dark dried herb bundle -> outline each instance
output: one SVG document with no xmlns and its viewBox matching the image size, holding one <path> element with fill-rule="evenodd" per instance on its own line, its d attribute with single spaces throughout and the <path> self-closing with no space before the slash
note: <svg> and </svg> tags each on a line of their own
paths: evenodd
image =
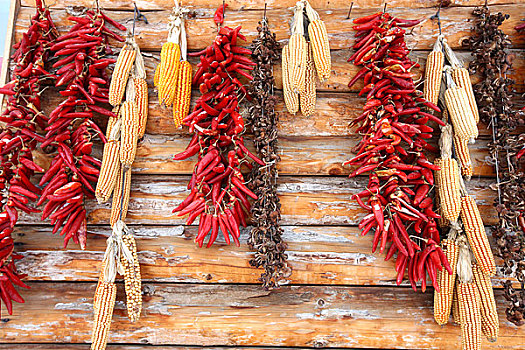
<svg viewBox="0 0 525 350">
<path fill-rule="evenodd" d="M 250 262 L 251 266 L 264 268 L 265 272 L 261 274 L 260 279 L 265 289 L 277 288 L 282 280 L 290 275 L 290 270 L 286 262 L 287 256 L 285 252 L 287 246 L 282 239 L 282 229 L 279 225 L 281 205 L 276 190 L 277 171 L 276 165 L 279 160 L 277 153 L 277 115 L 275 111 L 276 98 L 273 94 L 274 85 L 273 70 L 273 64 L 279 59 L 279 45 L 275 38 L 275 34 L 269 30 L 266 16 L 257 28 L 259 34 L 254 40 L 252 46 L 252 59 L 257 64 L 252 73 L 253 77 L 250 88 L 250 93 L 253 97 L 254 104 L 250 109 L 250 119 L 254 135 L 256 148 L 261 158 L 266 164 L 265 166 L 255 165 L 251 173 L 251 188 L 258 197 L 252 207 L 253 225 L 248 242 L 249 246 L 255 251 L 255 256 Z"/>
<path fill-rule="evenodd" d="M 523 114 L 514 110 L 511 100 L 513 80 L 506 77 L 512 68 L 512 56 L 508 52 L 511 43 L 508 37 L 499 27 L 510 16 L 502 13 L 491 14 L 487 6 L 476 8 L 473 13 L 477 18 L 474 29 L 475 34 L 470 38 L 469 42 L 474 58 L 469 67 L 471 73 L 478 73 L 483 79 L 473 87 L 479 108 L 480 119 L 492 129 L 493 139 L 489 146 L 489 150 L 496 168 L 498 197 L 495 203 L 499 218 L 499 224 L 492 230 L 497 246 L 497 255 L 503 259 L 502 271 L 507 276 L 514 276 L 522 283 L 521 298 L 525 295 L 522 284 L 525 280 L 525 180 L 524 157 L 520 161 L 519 153 L 525 146 L 525 134 L 517 135 L 512 134 L 516 127 L 524 124 Z M 507 310 L 507 319 L 518 325 L 522 325 L 525 308 L 524 303 L 515 303 L 512 298 L 517 297 L 509 282 L 504 284 L 507 298 L 511 303 Z"/>
</svg>

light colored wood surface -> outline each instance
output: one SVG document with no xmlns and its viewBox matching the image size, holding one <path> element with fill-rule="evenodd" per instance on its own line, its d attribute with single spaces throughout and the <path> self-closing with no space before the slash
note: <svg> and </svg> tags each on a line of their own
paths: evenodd
<svg viewBox="0 0 525 350">
<path fill-rule="evenodd" d="M 319 10 L 320 17 L 325 21 L 332 50 L 349 48 L 354 43 L 354 33 L 352 29 L 352 19 L 360 16 L 375 13 L 377 9 L 354 9 L 350 19 L 346 19 L 348 9 Z M 430 49 L 434 42 L 437 31 L 437 24 L 430 22 L 429 17 L 436 13 L 435 9 L 423 8 L 392 7 L 389 11 L 395 16 L 403 18 L 423 18 L 428 19 L 415 28 L 412 35 L 408 39 L 408 47 L 416 49 Z M 159 51 L 167 36 L 168 10 L 148 12 L 149 26 L 140 21 L 136 25 L 135 32 L 138 45 L 145 51 Z M 473 8 L 453 7 L 442 10 L 442 26 L 451 47 L 458 48 L 468 36 L 471 28 L 470 13 Z M 213 39 L 216 33 L 216 27 L 212 20 L 215 9 L 198 9 L 196 18 L 187 21 L 187 34 L 191 38 L 188 42 L 188 50 L 204 49 Z M 254 38 L 258 21 L 262 18 L 262 10 L 227 12 L 224 25 L 229 26 L 242 26 L 244 34 L 249 42 Z M 525 3 L 517 3 L 510 5 L 496 5 L 492 7 L 494 11 L 510 12 L 514 14 L 502 27 L 509 35 L 515 47 L 522 47 L 525 43 L 525 39 L 521 36 L 517 35 L 513 29 L 520 20 L 519 16 L 525 11 Z M 275 32 L 279 41 L 285 42 L 289 36 L 289 21 L 292 16 L 292 11 L 285 9 L 270 9 L 267 14 L 272 28 Z M 21 9 L 16 25 L 16 39 L 20 38 L 21 33 L 28 25 L 28 14 L 33 12 L 32 8 L 26 8 Z M 133 16 L 131 11 L 107 11 L 107 14 L 131 28 Z M 59 30 L 64 31 L 70 23 L 67 19 L 68 15 L 65 10 L 55 10 L 52 15 Z"/>
<path fill-rule="evenodd" d="M 289 286 L 273 292 L 261 290 L 258 286 L 234 285 L 157 284 L 145 283 L 143 313 L 139 323 L 133 324 L 126 319 L 124 303 L 117 303 L 109 339 L 110 343 L 152 344 L 156 345 L 171 344 L 175 338 L 178 345 L 231 346 L 273 346 L 370 348 L 457 349 L 460 343 L 460 328 L 451 324 L 441 328 L 432 318 L 432 293 L 414 293 L 410 288 L 310 286 Z M 4 341 L 17 342 L 64 343 L 81 343 L 89 341 L 92 321 L 92 311 L 91 304 L 95 283 L 30 283 L 32 289 L 26 292 L 27 297 L 33 302 L 17 306 L 18 312 L 1 325 L 0 336 Z M 523 349 L 523 331 L 508 323 L 500 308 L 499 316 L 502 327 L 498 342 L 491 344 L 484 340 L 482 349 Z M 116 298 L 123 300 L 122 283 Z M 496 291 L 497 301 L 501 303 L 503 299 L 501 292 Z"/>
<path fill-rule="evenodd" d="M 156 95 L 150 87 L 150 113 L 146 136 L 139 146 L 134 172 L 128 222 L 135 231 L 144 280 L 144 317 L 136 324 L 128 323 L 121 289 L 111 332 L 109 350 L 168 349 L 187 350 L 207 346 L 235 349 L 244 346 L 256 346 L 267 349 L 330 347 L 355 348 L 452 349 L 460 347 L 459 326 L 440 327 L 432 320 L 432 293 L 415 293 L 405 285 L 395 287 L 393 262 L 370 250 L 372 236 L 361 237 L 356 225 L 364 213 L 350 197 L 364 187 L 367 178 L 347 179 L 350 170 L 340 164 L 353 156 L 351 149 L 358 140 L 347 125 L 360 114 L 364 99 L 357 96 L 360 84 L 348 90 L 347 83 L 358 70 L 347 62 L 353 38 L 351 19 L 364 14 L 370 14 L 382 8 L 383 0 L 356 0 L 350 20 L 346 19 L 349 1 L 339 0 L 311 0 L 312 4 L 326 22 L 331 42 L 333 67 L 331 79 L 319 86 L 316 114 L 309 118 L 287 114 L 282 103 L 278 102 L 280 155 L 278 192 L 281 199 L 285 240 L 288 244 L 289 263 L 294 270 L 288 285 L 277 291 L 263 291 L 258 285 L 259 270 L 249 266 L 250 251 L 246 244 L 247 232 L 243 232 L 242 247 L 226 246 L 223 239 L 211 249 L 198 249 L 193 242 L 196 226 L 181 228 L 183 221 L 170 212 L 189 192 L 185 189 L 194 159 L 175 163 L 170 157 L 184 148 L 189 139 L 187 130 L 174 128 L 170 112 L 158 105 Z M 18 265 L 21 271 L 27 274 L 32 290 L 22 291 L 27 302 L 14 308 L 14 315 L 9 317 L 3 308 L 0 329 L 0 348 L 13 350 L 88 349 L 92 318 L 92 298 L 98 269 L 108 233 L 109 204 L 99 205 L 89 202 L 88 248 L 83 252 L 72 245 L 70 250 L 62 250 L 62 237 L 51 235 L 48 223 L 42 225 L 38 215 L 22 215 L 15 232 L 16 250 L 24 256 Z M 413 58 L 423 66 L 438 27 L 428 19 L 435 11 L 436 0 L 390 0 L 387 7 L 396 15 L 407 18 L 428 18 L 408 38 Z M 138 43 L 147 51 L 146 64 L 149 80 L 158 61 L 159 50 L 166 37 L 166 22 L 173 0 L 138 0 L 138 7 L 145 10 L 151 25 L 137 24 Z M 493 206 L 495 193 L 489 189 L 495 172 L 487 161 L 488 130 L 480 124 L 480 138 L 472 148 L 475 176 L 467 186 L 479 204 L 486 226 L 497 222 Z M 473 8 L 484 0 L 453 0 L 451 7 L 442 10 L 443 28 L 451 44 L 467 64 L 471 55 L 459 46 L 469 35 Z M 512 13 L 504 28 L 514 42 L 512 53 L 516 56 L 513 74 L 518 94 L 525 92 L 525 38 L 511 30 L 525 12 L 524 0 L 492 0 L 492 10 Z M 196 18 L 188 22 L 189 45 L 192 50 L 202 49 L 212 41 L 215 31 L 211 17 L 220 1 L 185 0 L 184 4 L 196 8 Z M 226 25 L 241 25 L 251 41 L 265 4 L 262 0 L 227 0 Z M 483 343 L 483 349 L 522 349 L 525 329 L 516 327 L 505 321 L 503 296 L 498 289 L 497 295 L 502 331 L 497 344 Z M 270 24 L 280 41 L 286 42 L 294 0 L 268 0 Z M 132 0 L 100 0 L 109 15 L 131 27 Z M 15 23 L 17 40 L 27 28 L 34 0 L 22 0 L 22 7 Z M 63 32 L 69 24 L 64 8 L 73 4 L 68 0 L 56 0 L 52 5 L 52 15 Z M 51 87 L 43 96 L 47 113 L 60 101 Z M 275 66 L 277 88 L 281 87 L 280 66 Z M 78 0 L 75 5 L 91 5 L 92 0 Z M 49 159 L 38 154 L 39 163 L 45 166 Z M 515 97 L 516 105 L 525 104 L 522 98 Z M 499 288 L 502 275 L 492 281 Z M 94 154 L 100 155 L 101 145 L 97 143 Z"/>
</svg>

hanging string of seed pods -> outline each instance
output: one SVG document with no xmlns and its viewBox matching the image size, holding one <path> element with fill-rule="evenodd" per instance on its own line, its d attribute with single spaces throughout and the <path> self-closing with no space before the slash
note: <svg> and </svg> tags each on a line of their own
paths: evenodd
<svg viewBox="0 0 525 350">
<path fill-rule="evenodd" d="M 505 283 L 505 296 L 509 303 L 506 311 L 507 319 L 517 325 L 523 325 L 525 320 L 525 184 L 522 180 L 525 176 L 524 160 L 525 134 L 515 135 L 516 127 L 525 124 L 523 114 L 515 111 L 512 102 L 512 86 L 515 82 L 506 75 L 512 68 L 512 55 L 507 51 L 512 43 L 500 27 L 510 16 L 502 13 L 491 14 L 487 5 L 474 9 L 475 22 L 469 44 L 474 58 L 469 67 L 470 72 L 479 74 L 482 80 L 474 86 L 474 92 L 479 108 L 480 120 L 490 127 L 492 134 L 492 141 L 489 145 L 489 151 L 495 167 L 497 179 L 496 188 L 499 194 L 495 204 L 498 213 L 499 223 L 491 229 L 497 248 L 497 255 L 503 259 L 502 271 L 504 275 L 517 278 L 521 285 L 521 290 L 515 291 L 510 282 Z"/>
<path fill-rule="evenodd" d="M 105 146 L 100 176 L 96 191 L 97 200 L 101 203 L 106 202 L 113 196 L 110 221 L 112 233 L 108 240 L 94 300 L 94 319 L 91 350 L 102 350 L 106 348 L 107 341 L 116 295 L 115 280 L 117 273 L 123 276 L 125 289 L 128 318 L 133 322 L 137 321 L 141 314 L 142 304 L 140 266 L 138 260 L 136 243 L 132 232 L 124 223 L 130 198 L 131 170 L 136 154 L 138 139 L 144 135 L 147 121 L 148 103 L 146 76 L 143 57 L 132 33 L 130 33 L 118 57 L 111 83 L 110 95 L 117 117 L 109 119 L 106 134 L 108 141 Z"/>
<path fill-rule="evenodd" d="M 291 28 L 291 34 L 288 45 L 282 47 L 282 70 L 283 92 L 285 104 L 289 113 L 295 114 L 300 110 L 304 116 L 310 116 L 314 114 L 316 102 L 316 75 L 320 81 L 325 81 L 330 77 L 331 69 L 331 60 L 329 44 L 326 26 L 317 13 L 306 0 L 299 0 L 294 7 L 294 16 Z M 307 26 L 307 33 L 303 30 Z"/>
<path fill-rule="evenodd" d="M 255 256 L 249 263 L 256 268 L 263 267 L 264 271 L 261 275 L 260 279 L 265 289 L 277 288 L 284 278 L 288 277 L 291 271 L 286 262 L 287 258 L 285 251 L 287 246 L 282 237 L 283 231 L 279 224 L 281 207 L 277 192 L 277 163 L 280 159 L 277 152 L 277 121 L 278 117 L 275 111 L 276 98 L 274 94 L 275 81 L 273 75 L 273 66 L 279 57 L 279 44 L 276 40 L 275 34 L 270 31 L 266 14 L 257 28 L 258 34 L 252 44 L 252 60 L 256 65 L 252 73 L 253 79 L 250 85 L 249 92 L 253 97 L 254 104 L 250 108 L 250 114 L 249 118 L 255 138 L 254 143 L 260 157 L 266 165 L 255 164 L 250 175 L 250 187 L 258 198 L 254 202 L 251 210 L 253 221 L 253 225 L 248 242 L 251 249 L 255 250 Z"/>
</svg>

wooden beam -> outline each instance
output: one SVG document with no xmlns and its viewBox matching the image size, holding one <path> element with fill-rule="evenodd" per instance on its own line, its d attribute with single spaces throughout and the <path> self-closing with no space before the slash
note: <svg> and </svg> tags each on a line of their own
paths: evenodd
<svg viewBox="0 0 525 350">
<path fill-rule="evenodd" d="M 248 346 L 320 347 L 433 349 L 455 349 L 460 347 L 460 328 L 452 323 L 442 327 L 434 322 L 432 314 L 433 293 L 414 293 L 410 288 L 310 286 L 290 286 L 274 291 L 264 291 L 259 286 L 239 285 L 190 285 L 144 283 L 143 314 L 138 323 L 130 323 L 126 317 L 122 284 L 119 284 L 119 291 L 109 339 L 110 343 L 155 345 Z M 96 283 L 30 283 L 31 289 L 23 292 L 27 303 L 14 305 L 14 314 L 9 316 L 2 310 L 3 322 L 0 333 L 3 342 L 76 343 L 89 342 L 92 323 L 92 298 Z M 496 296 L 501 327 L 498 341 L 492 344 L 483 339 L 483 349 L 522 349 L 525 329 L 516 327 L 505 320 L 504 310 L 506 303 L 501 291 L 497 291 Z"/>
</svg>

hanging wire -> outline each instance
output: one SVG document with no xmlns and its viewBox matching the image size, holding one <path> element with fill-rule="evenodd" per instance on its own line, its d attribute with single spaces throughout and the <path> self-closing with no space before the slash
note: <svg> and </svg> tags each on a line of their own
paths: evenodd
<svg viewBox="0 0 525 350">
<path fill-rule="evenodd" d="M 386 13 L 386 11 L 388 3 L 386 1 L 384 4 L 383 13 Z"/>
<path fill-rule="evenodd" d="M 429 18 L 432 20 L 433 20 L 437 19 L 438 23 L 439 33 L 440 36 L 442 34 L 442 30 L 440 16 L 440 12 L 442 7 L 443 1 L 444 0 L 441 0 L 437 11 L 434 15 Z"/>
<path fill-rule="evenodd" d="M 350 6 L 346 19 L 349 19 L 350 17 L 351 12 L 353 7 L 354 2 L 351 2 Z"/>
</svg>

